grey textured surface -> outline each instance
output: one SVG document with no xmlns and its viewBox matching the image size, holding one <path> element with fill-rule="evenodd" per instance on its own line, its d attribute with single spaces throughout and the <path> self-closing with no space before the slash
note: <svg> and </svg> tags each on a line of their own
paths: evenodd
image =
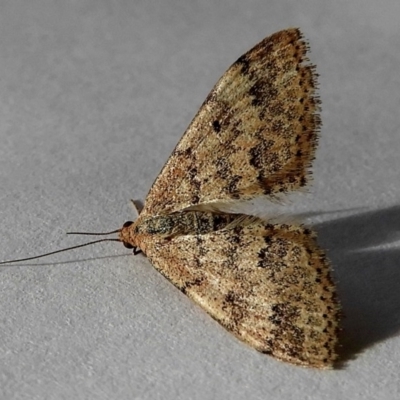
<svg viewBox="0 0 400 400">
<path fill-rule="evenodd" d="M 265 36 L 291 26 L 300 26 L 312 46 L 312 60 L 319 68 L 324 127 L 315 165 L 315 181 L 310 193 L 288 207 L 291 212 L 312 212 L 323 244 L 332 260 L 345 313 L 343 351 L 348 360 L 342 370 L 324 372 L 292 367 L 256 352 L 236 340 L 154 270 L 145 258 L 128 256 L 126 250 L 114 243 L 62 254 L 24 266 L 0 268 L 0 399 L 244 399 L 399 399 L 400 337 L 400 268 L 399 264 L 400 214 L 400 146 L 400 30 L 399 25 L 400 3 L 396 0 L 381 3 L 370 0 L 310 1 L 194 1 L 181 0 L 113 1 L 105 0 L 61 1 L 15 0 L 0 2 L 0 167 L 1 259 L 16 258 L 52 250 L 80 242 L 80 238 L 65 238 L 65 230 L 113 230 L 133 216 L 127 201 L 131 198 L 144 198 L 152 182 L 211 87 L 233 61 Z"/>
</svg>

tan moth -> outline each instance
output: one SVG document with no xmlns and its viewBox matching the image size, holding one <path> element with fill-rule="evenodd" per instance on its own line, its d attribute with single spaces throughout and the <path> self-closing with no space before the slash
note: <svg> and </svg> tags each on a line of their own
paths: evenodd
<svg viewBox="0 0 400 400">
<path fill-rule="evenodd" d="M 316 91 L 315 66 L 310 64 L 306 55 L 308 46 L 298 29 L 287 29 L 266 38 L 237 60 L 222 76 L 206 99 L 151 188 L 136 222 L 127 222 L 118 231 L 120 241 L 136 253 L 143 252 L 154 266 L 177 287 L 201 306 L 226 329 L 259 351 L 297 365 L 320 368 L 331 368 L 336 360 L 340 310 L 331 276 L 329 263 L 316 241 L 316 233 L 301 225 L 270 222 L 254 216 L 223 211 L 237 203 L 261 197 L 273 200 L 305 186 L 311 173 L 309 169 L 313 160 L 320 127 L 319 100 Z"/>
</svg>

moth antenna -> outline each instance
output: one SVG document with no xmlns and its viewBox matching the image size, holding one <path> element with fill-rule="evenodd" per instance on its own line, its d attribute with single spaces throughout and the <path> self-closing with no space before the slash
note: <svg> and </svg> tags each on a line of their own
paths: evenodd
<svg viewBox="0 0 400 400">
<path fill-rule="evenodd" d="M 4 261 L 0 262 L 0 265 L 14 263 L 19 262 L 23 262 L 40 258 L 45 257 L 59 253 L 83 247 L 102 242 L 109 241 L 116 241 L 120 242 L 120 240 L 118 239 L 106 238 L 108 239 L 101 239 L 82 244 L 58 250 L 40 255 L 36 256 L 19 259 L 10 260 L 8 261 Z"/>
<path fill-rule="evenodd" d="M 65 234 L 70 235 L 108 235 L 116 233 L 118 233 L 122 230 L 120 229 L 115 230 L 110 232 L 99 233 L 95 232 L 68 232 Z"/>
</svg>

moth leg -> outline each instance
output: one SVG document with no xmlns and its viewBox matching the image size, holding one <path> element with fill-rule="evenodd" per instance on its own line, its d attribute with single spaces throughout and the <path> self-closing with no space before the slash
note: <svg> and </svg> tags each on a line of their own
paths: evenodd
<svg viewBox="0 0 400 400">
<path fill-rule="evenodd" d="M 143 250 L 136 248 L 138 247 L 134 247 L 133 250 L 133 255 L 137 255 L 143 252 L 141 251 Z"/>
<path fill-rule="evenodd" d="M 135 200 L 131 199 L 131 204 L 136 214 L 136 218 L 139 217 L 140 214 L 143 208 L 143 203 L 141 201 L 137 200 Z"/>
</svg>

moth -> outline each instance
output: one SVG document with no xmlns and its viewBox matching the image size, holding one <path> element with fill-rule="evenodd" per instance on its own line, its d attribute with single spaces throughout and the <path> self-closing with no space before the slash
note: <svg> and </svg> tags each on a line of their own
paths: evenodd
<svg viewBox="0 0 400 400">
<path fill-rule="evenodd" d="M 328 260 L 316 241 L 316 235 L 309 227 L 272 223 L 253 216 L 223 212 L 224 207 L 261 196 L 274 200 L 307 184 L 320 128 L 319 99 L 316 93 L 315 66 L 310 65 L 306 56 L 308 46 L 298 29 L 287 29 L 266 38 L 237 60 L 222 76 L 206 99 L 149 191 L 144 207 L 136 221 L 125 223 L 119 234 L 120 240 L 128 246 L 143 252 L 158 271 L 203 308 L 226 329 L 257 350 L 293 364 L 321 368 L 330 368 L 338 356 L 336 352 L 340 312 Z"/>
<path fill-rule="evenodd" d="M 288 193 L 305 187 L 311 175 L 310 168 L 315 154 L 321 122 L 319 114 L 320 102 L 316 92 L 317 76 L 307 57 L 308 46 L 299 29 L 286 29 L 266 38 L 238 59 L 222 76 L 206 99 L 153 184 L 136 222 L 128 221 L 118 230 L 119 240 L 127 247 L 143 253 L 160 273 L 203 308 L 229 332 L 259 351 L 295 365 L 319 368 L 332 368 L 337 357 L 340 310 L 328 260 L 316 240 L 316 234 L 311 228 L 300 225 L 269 221 L 259 217 L 226 211 L 237 204 L 261 197 L 275 201 Z"/>
</svg>

